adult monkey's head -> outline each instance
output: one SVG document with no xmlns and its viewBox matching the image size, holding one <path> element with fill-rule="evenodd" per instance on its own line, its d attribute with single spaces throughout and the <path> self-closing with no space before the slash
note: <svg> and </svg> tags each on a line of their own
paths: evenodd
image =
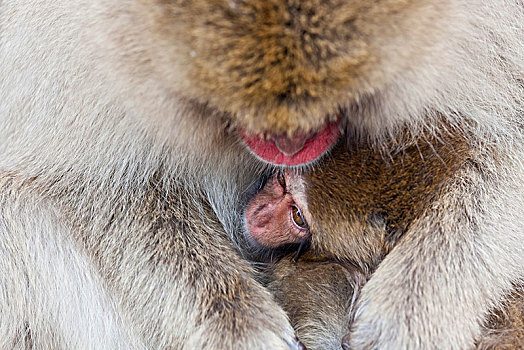
<svg viewBox="0 0 524 350">
<path fill-rule="evenodd" d="M 298 165 L 314 161 L 332 146 L 346 128 L 373 135 L 392 129 L 412 117 L 425 104 L 433 86 L 435 73 L 453 57 L 442 55 L 440 51 L 452 38 L 453 25 L 448 25 L 455 5 L 452 1 L 408 0 L 331 0 L 196 0 L 188 1 L 160 0 L 144 0 L 152 14 L 147 20 L 152 19 L 162 55 L 160 63 L 172 67 L 163 71 L 162 77 L 175 92 L 222 113 L 247 147 L 260 158 L 273 164 Z M 394 104 L 383 105 L 382 99 L 393 100 L 392 94 L 396 96 Z M 425 89 L 417 89 L 416 83 L 422 79 Z"/>
</svg>

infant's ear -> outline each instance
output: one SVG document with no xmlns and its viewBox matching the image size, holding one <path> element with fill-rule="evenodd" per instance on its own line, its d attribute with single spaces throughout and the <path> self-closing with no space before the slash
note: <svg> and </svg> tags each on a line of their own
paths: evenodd
<svg viewBox="0 0 524 350">
<path fill-rule="evenodd" d="M 352 311 L 352 303 L 366 280 L 365 275 L 358 269 L 352 266 L 314 257 L 310 251 L 302 256 L 297 262 L 293 262 L 293 255 L 287 256 L 275 265 L 272 272 L 271 281 L 268 286 L 277 301 L 287 313 L 300 339 L 308 349 L 315 349 L 340 348 L 343 335 L 348 333 Z"/>
</svg>

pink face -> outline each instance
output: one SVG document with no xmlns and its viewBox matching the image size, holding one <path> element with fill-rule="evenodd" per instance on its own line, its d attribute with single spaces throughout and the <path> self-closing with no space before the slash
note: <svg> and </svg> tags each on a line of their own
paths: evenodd
<svg viewBox="0 0 524 350">
<path fill-rule="evenodd" d="M 253 153 L 263 160 L 273 164 L 291 166 L 305 164 L 313 161 L 318 158 L 331 148 L 340 136 L 340 121 L 329 123 L 322 129 L 317 132 L 311 133 L 296 133 L 290 137 L 286 135 L 273 135 L 265 137 L 241 132 L 241 138 Z"/>
<path fill-rule="evenodd" d="M 280 172 L 272 177 L 263 188 L 249 203 L 244 215 L 248 237 L 258 245 L 267 248 L 276 248 L 283 245 L 303 242 L 310 237 L 310 228 L 308 223 L 312 221 L 307 206 L 304 183 L 301 177 L 289 171 L 285 172 Z"/>
</svg>

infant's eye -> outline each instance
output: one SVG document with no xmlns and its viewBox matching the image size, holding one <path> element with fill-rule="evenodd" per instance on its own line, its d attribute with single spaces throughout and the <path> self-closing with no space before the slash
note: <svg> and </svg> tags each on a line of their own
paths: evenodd
<svg viewBox="0 0 524 350">
<path fill-rule="evenodd" d="M 296 206 L 292 206 L 292 219 L 295 224 L 299 227 L 304 229 L 307 228 L 307 224 L 300 209 Z"/>
<path fill-rule="evenodd" d="M 277 179 L 278 183 L 284 188 L 285 191 L 286 186 L 285 177 L 283 172 L 279 171 L 277 174 Z"/>
</svg>

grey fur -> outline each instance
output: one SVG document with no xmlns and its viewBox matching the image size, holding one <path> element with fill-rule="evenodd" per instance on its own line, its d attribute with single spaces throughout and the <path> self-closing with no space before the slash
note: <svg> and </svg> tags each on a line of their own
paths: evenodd
<svg viewBox="0 0 524 350">
<path fill-rule="evenodd" d="M 293 332 L 282 310 L 274 303 L 269 293 L 252 280 L 250 267 L 239 257 L 229 239 L 240 223 L 241 194 L 259 174 L 260 167 L 227 130 L 221 112 L 174 95 L 160 83 L 146 53 L 157 50 L 148 24 L 134 17 L 152 1 L 64 0 L 5 0 L 0 3 L 0 163 L 1 176 L 0 231 L 0 347 L 67 348 L 218 348 L 284 348 L 294 344 Z M 496 0 L 423 1 L 421 14 L 437 13 L 438 19 L 405 24 L 418 26 L 393 41 L 376 41 L 382 65 L 351 92 L 349 125 L 379 143 L 393 136 L 399 125 L 409 125 L 415 137 L 420 129 L 433 129 L 435 118 L 446 118 L 452 127 L 474 133 L 474 144 L 481 150 L 477 163 L 449 186 L 449 191 L 417 226 L 420 234 L 408 236 L 383 263 L 363 290 L 352 338 L 354 346 L 390 349 L 438 346 L 442 348 L 467 347 L 478 332 L 477 321 L 512 283 L 523 278 L 524 264 L 522 125 L 524 11 L 522 1 Z M 406 62 L 401 53 L 424 47 L 416 62 Z M 451 294 L 467 308 L 445 303 Z M 374 77 L 392 77 L 384 84 L 373 84 Z M 446 270 L 445 289 L 436 271 Z M 426 33 L 425 23 L 435 23 Z M 417 40 L 406 40 L 416 32 Z M 414 265 L 410 257 L 422 260 Z"/>
<path fill-rule="evenodd" d="M 512 289 L 523 281 L 524 247 L 522 243 L 523 227 L 522 208 L 524 208 L 522 176 L 513 173 L 517 170 L 522 171 L 522 164 L 516 161 L 512 169 L 495 168 L 489 159 L 481 159 L 478 163 L 463 171 L 450 183 L 441 199 L 414 226 L 384 260 L 362 290 L 356 312 L 356 320 L 352 327 L 351 342 L 356 348 L 418 348 L 459 349 L 472 348 L 475 340 L 480 336 L 481 327 L 491 308 L 496 307 Z"/>
<path fill-rule="evenodd" d="M 233 229 L 237 197 L 257 175 L 257 163 L 222 126 L 223 120 L 206 115 L 209 111 L 164 98 L 152 77 L 122 71 L 127 67 L 115 63 L 119 31 L 134 33 L 148 30 L 132 22 L 124 4 L 105 1 L 16 1 L 0 3 L 0 97 L 3 102 L 0 107 L 0 315 L 0 348 L 67 349 L 126 349 L 133 348 L 214 349 L 293 348 L 296 344 L 293 331 L 283 311 L 274 303 L 270 294 L 254 281 L 250 267 L 235 251 L 224 228 Z M 98 33 L 104 33 L 114 41 L 105 41 Z M 147 119 L 166 120 L 164 125 Z"/>
</svg>

